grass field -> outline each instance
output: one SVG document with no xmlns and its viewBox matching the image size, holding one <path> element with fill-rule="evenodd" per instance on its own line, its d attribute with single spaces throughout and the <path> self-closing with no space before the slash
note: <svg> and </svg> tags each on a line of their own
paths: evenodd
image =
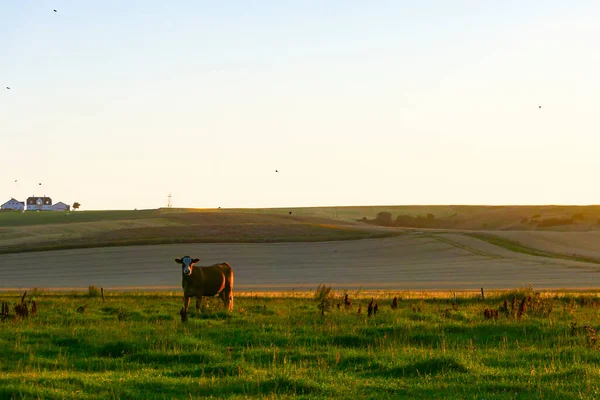
<svg viewBox="0 0 600 400">
<path fill-rule="evenodd" d="M 449 292 L 431 293 L 349 292 L 353 305 L 352 310 L 337 309 L 342 293 L 335 293 L 332 309 L 322 318 L 311 293 L 286 293 L 236 296 L 234 313 L 225 313 L 215 299 L 208 301 L 206 310 L 192 314 L 188 323 L 181 323 L 178 314 L 181 304 L 181 293 L 108 293 L 106 302 L 83 293 L 46 292 L 34 293 L 38 314 L 25 320 L 9 318 L 0 323 L 0 399 L 119 399 L 258 398 L 375 398 L 506 399 L 596 399 L 600 397 L 600 350 L 595 329 L 599 328 L 599 293 L 544 293 L 537 295 L 527 288 L 514 292 L 488 293 L 485 302 L 473 294 L 459 293 L 456 307 L 452 306 Z M 503 299 L 508 299 L 508 314 L 501 310 L 498 319 L 485 320 L 483 310 L 502 308 Z M 375 317 L 367 318 L 367 303 L 374 295 L 381 309 Z M 0 294 L 0 302 L 10 301 L 12 315 L 19 293 Z M 532 296 L 521 319 L 516 317 L 522 297 Z M 394 294 L 400 297 L 399 308 L 393 311 L 389 305 Z M 512 307 L 512 296 L 517 295 L 517 307 Z M 356 314 L 359 303 L 363 314 Z"/>
<path fill-rule="evenodd" d="M 278 242 L 307 242 L 358 239 L 393 236 L 395 232 L 386 232 L 359 226 L 355 223 L 334 222 L 314 217 L 301 217 L 286 215 L 230 212 L 223 210 L 180 210 L 163 209 L 159 210 L 122 211 L 58 212 L 34 213 L 0 212 L 0 253 L 5 253 L 97 247 L 182 243 L 253 242 L 259 243 Z"/>
<path fill-rule="evenodd" d="M 572 224 L 549 226 L 543 229 L 559 231 L 586 231 L 593 230 L 600 231 L 600 205 L 582 206 L 565 206 L 555 205 L 533 206 L 491 206 L 437 205 L 390 205 L 388 206 L 356 206 L 334 207 L 282 208 L 256 209 L 227 209 L 228 212 L 287 215 L 290 210 L 297 216 L 324 218 L 341 221 L 356 221 L 363 218 L 374 219 L 379 212 L 390 212 L 394 218 L 400 215 L 406 215 L 415 217 L 433 214 L 436 219 L 452 220 L 452 229 L 469 230 L 532 230 L 539 229 L 535 223 L 545 220 L 560 219 L 572 220 Z"/>
<path fill-rule="evenodd" d="M 515 232 L 513 240 L 504 234 L 504 238 L 547 253 L 574 254 L 579 257 L 598 258 L 597 234 L 600 230 L 600 206 L 359 206 L 355 207 L 327 207 L 248 209 L 170 209 L 115 211 L 38 212 L 0 212 L 0 253 L 98 247 L 179 243 L 203 243 L 232 242 L 240 243 L 297 242 L 311 242 L 392 236 L 403 231 L 402 227 L 390 229 L 358 222 L 361 218 L 373 219 L 380 212 L 390 212 L 394 218 L 400 215 L 423 216 L 430 213 L 456 231 Z M 558 232 L 552 238 L 541 236 L 529 236 L 527 232 Z M 580 233 L 577 239 L 567 238 L 562 233 Z M 552 225 L 553 221 L 568 221 L 567 225 Z M 539 221 L 546 221 L 548 226 L 540 228 Z M 571 250 L 582 243 L 582 249 Z M 525 232 L 519 236 L 516 232 Z"/>
</svg>

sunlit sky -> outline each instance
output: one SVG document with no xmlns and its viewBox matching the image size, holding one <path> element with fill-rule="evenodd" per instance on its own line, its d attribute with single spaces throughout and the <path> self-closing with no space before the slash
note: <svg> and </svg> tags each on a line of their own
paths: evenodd
<svg viewBox="0 0 600 400">
<path fill-rule="evenodd" d="M 274 0 L 256 1 L 54 0 L 3 1 L 0 18 L 0 204 L 12 197 L 22 200 L 33 194 L 51 196 L 54 202 L 80 202 L 83 209 L 137 209 L 166 206 L 169 192 L 175 207 L 244 207 L 403 204 L 600 204 L 600 60 L 600 1 L 454 1 Z"/>
</svg>

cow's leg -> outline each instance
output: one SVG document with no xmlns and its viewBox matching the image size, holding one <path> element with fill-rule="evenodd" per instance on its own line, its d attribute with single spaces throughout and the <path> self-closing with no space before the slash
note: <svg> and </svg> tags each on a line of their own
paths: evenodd
<svg viewBox="0 0 600 400">
<path fill-rule="evenodd" d="M 180 311 L 181 318 L 182 322 L 186 322 L 187 320 L 188 309 L 190 298 L 190 297 L 184 294 L 184 306 Z"/>
<path fill-rule="evenodd" d="M 233 293 L 229 290 L 225 290 L 220 293 L 220 294 L 223 301 L 225 307 L 228 311 L 232 311 L 233 307 Z"/>
<path fill-rule="evenodd" d="M 200 311 L 201 301 L 202 303 L 202 298 L 201 296 L 197 296 L 196 299 L 196 311 L 197 313 Z"/>
<path fill-rule="evenodd" d="M 228 304 L 227 303 L 227 296 L 225 291 L 221 291 L 219 294 L 219 296 L 223 302 L 225 308 L 227 308 Z"/>
<path fill-rule="evenodd" d="M 189 306 L 190 300 L 190 296 L 186 295 L 184 295 L 184 312 L 187 314 Z"/>
</svg>

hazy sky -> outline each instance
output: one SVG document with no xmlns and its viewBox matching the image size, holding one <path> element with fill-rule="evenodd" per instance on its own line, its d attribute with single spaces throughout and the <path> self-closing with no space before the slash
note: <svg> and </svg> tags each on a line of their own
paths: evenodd
<svg viewBox="0 0 600 400">
<path fill-rule="evenodd" d="M 256 1 L 54 0 L 2 1 L 0 36 L 0 201 L 45 194 L 65 203 L 81 202 L 83 209 L 124 209 L 165 207 L 170 192 L 176 207 L 245 207 L 394 204 L 600 204 L 600 1 L 585 1 L 454 1 L 274 0 Z"/>
</svg>

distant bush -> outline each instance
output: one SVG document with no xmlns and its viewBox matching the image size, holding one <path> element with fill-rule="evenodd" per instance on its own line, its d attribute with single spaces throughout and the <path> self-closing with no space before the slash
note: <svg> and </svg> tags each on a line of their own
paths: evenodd
<svg viewBox="0 0 600 400">
<path fill-rule="evenodd" d="M 391 226 L 392 224 L 392 214 L 389 212 L 379 212 L 376 217 L 374 221 L 376 225 Z"/>
<path fill-rule="evenodd" d="M 392 219 L 392 214 L 388 212 L 379 212 L 375 219 L 370 220 L 364 217 L 356 221 L 360 222 L 364 222 L 375 225 L 384 226 L 403 227 L 426 228 L 448 228 L 454 226 L 454 223 L 445 219 L 436 219 L 435 214 L 429 213 L 424 216 L 398 215 L 396 219 Z"/>
<path fill-rule="evenodd" d="M 543 220 L 538 223 L 538 227 L 547 227 L 560 226 L 569 225 L 574 223 L 574 220 L 571 218 L 548 218 Z"/>
</svg>

